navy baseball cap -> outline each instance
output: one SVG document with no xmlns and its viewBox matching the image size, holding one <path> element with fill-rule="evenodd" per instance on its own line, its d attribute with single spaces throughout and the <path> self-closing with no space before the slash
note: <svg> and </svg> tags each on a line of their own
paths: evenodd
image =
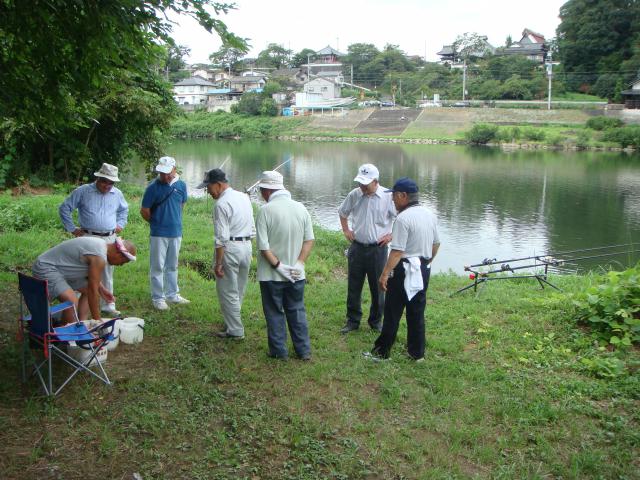
<svg viewBox="0 0 640 480">
<path fill-rule="evenodd" d="M 217 168 L 215 168 L 206 172 L 205 172 L 203 181 L 194 188 L 198 189 L 205 188 L 209 184 L 220 182 L 224 183 L 228 183 L 225 172 Z"/>
<path fill-rule="evenodd" d="M 413 179 L 406 177 L 404 177 L 397 180 L 394 185 L 392 189 L 386 190 L 386 192 L 398 192 L 413 193 L 417 193 L 418 189 L 417 185 Z"/>
</svg>

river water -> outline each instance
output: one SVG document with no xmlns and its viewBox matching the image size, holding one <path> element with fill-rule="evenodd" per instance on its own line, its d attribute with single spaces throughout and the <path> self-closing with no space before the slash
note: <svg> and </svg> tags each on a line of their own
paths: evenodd
<svg viewBox="0 0 640 480">
<path fill-rule="evenodd" d="M 638 262 L 640 247 L 640 157 L 620 153 L 586 152 L 517 151 L 507 152 L 491 148 L 433 145 L 342 143 L 302 143 L 255 141 L 204 141 L 175 141 L 167 149 L 167 154 L 175 157 L 182 175 L 194 197 L 204 193 L 193 188 L 202 180 L 204 171 L 222 165 L 235 189 L 243 189 L 254 183 L 262 172 L 288 161 L 280 170 L 293 197 L 306 205 L 316 223 L 330 229 L 339 230 L 337 208 L 346 195 L 355 185 L 353 181 L 359 165 L 371 162 L 380 169 L 380 184 L 391 187 L 395 178 L 407 176 L 417 180 L 423 203 L 438 215 L 442 248 L 433 266 L 435 271 L 463 272 L 463 266 L 480 262 L 486 258 L 505 259 L 634 242 L 635 253 L 580 261 L 564 265 L 564 272 L 613 267 L 617 269 Z M 134 167 L 127 180 L 144 184 L 146 176 L 143 167 Z M 574 257 L 602 253 L 598 251 L 572 255 Z M 617 251 L 630 249 L 622 246 Z"/>
</svg>

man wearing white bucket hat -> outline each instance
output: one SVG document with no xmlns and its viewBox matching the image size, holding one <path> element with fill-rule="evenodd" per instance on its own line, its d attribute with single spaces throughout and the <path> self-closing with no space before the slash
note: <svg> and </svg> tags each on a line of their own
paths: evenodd
<svg viewBox="0 0 640 480">
<path fill-rule="evenodd" d="M 150 248 L 149 252 L 150 272 L 150 280 L 153 306 L 159 310 L 169 310 L 168 303 L 177 304 L 187 304 L 191 302 L 179 294 L 178 279 L 178 259 L 182 237 L 182 211 L 187 199 L 187 189 L 185 183 L 179 179 L 176 170 L 176 160 L 172 157 L 164 156 L 159 159 L 155 169 L 158 173 L 158 177 L 149 184 L 144 193 L 140 212 L 142 217 L 150 224 Z"/>
<path fill-rule="evenodd" d="M 108 244 L 114 243 L 117 235 L 123 230 L 127 223 L 128 217 L 128 205 L 122 193 L 114 184 L 120 181 L 117 167 L 107 163 L 103 163 L 100 169 L 93 174 L 96 178 L 95 182 L 78 187 L 69 195 L 59 207 L 59 215 L 66 231 L 70 233 L 75 237 L 92 236 L 100 238 Z M 102 283 L 106 289 L 113 293 L 113 266 L 107 264 L 103 271 Z M 102 311 L 116 316 L 120 313 L 113 302 L 105 302 L 101 299 Z M 79 227 L 73 222 L 73 213 L 77 208 L 78 214 Z"/>
<path fill-rule="evenodd" d="M 116 238 L 113 243 L 107 244 L 99 237 L 81 236 L 63 242 L 41 254 L 33 265 L 32 272 L 36 278 L 47 280 L 49 297 L 58 299 L 62 302 L 71 301 L 76 306 L 79 320 L 87 320 L 90 314 L 92 319 L 101 320 L 99 301 L 100 297 L 109 302 L 116 301 L 112 294 L 101 282 L 102 272 L 107 265 L 118 266 L 136 260 L 136 247 L 131 242 Z M 69 323 L 75 320 L 72 311 L 65 310 L 62 317 L 64 322 Z M 81 293 L 80 300 L 76 295 L 76 291 Z"/>
<path fill-rule="evenodd" d="M 281 359 L 288 359 L 287 340 L 287 324 L 296 354 L 302 360 L 311 360 L 311 348 L 304 302 L 305 274 L 304 264 L 312 248 L 314 240 L 311 218 L 307 210 L 302 203 L 292 200 L 290 192 L 284 188 L 282 175 L 276 171 L 264 171 L 258 185 L 262 197 L 267 203 L 259 211 L 256 218 L 256 244 L 261 253 L 258 259 L 257 276 L 260 286 L 263 309 L 267 325 L 269 357 Z"/>
</svg>

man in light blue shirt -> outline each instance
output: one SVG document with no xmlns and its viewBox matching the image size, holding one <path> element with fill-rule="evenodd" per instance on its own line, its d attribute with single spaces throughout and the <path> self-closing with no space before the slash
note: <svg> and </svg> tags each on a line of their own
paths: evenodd
<svg viewBox="0 0 640 480">
<path fill-rule="evenodd" d="M 113 184 L 119 181 L 117 167 L 104 162 L 100 169 L 94 173 L 97 181 L 77 187 L 64 201 L 59 208 L 59 215 L 66 231 L 70 233 L 75 237 L 92 236 L 101 238 L 108 244 L 114 243 L 117 235 L 123 230 L 127 223 L 128 213 L 128 205 L 121 191 Z M 103 271 L 102 282 L 104 286 L 109 292 L 113 293 L 113 266 L 107 264 Z M 102 300 L 101 311 L 115 315 L 119 314 L 114 302 L 106 303 Z M 73 213 L 77 208 L 80 227 L 76 226 L 73 219 Z"/>
</svg>

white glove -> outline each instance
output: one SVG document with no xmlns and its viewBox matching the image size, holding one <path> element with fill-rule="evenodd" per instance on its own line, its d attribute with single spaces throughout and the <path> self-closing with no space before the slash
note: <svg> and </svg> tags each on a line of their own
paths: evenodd
<svg viewBox="0 0 640 480">
<path fill-rule="evenodd" d="M 295 281 L 297 281 L 305 277 L 305 267 L 303 262 L 297 261 L 293 267 L 292 266 L 291 274 Z"/>
<path fill-rule="evenodd" d="M 285 278 L 293 283 L 295 282 L 291 272 L 293 267 L 290 266 L 282 263 L 281 263 L 276 267 L 276 271 L 279 273 Z"/>
</svg>

